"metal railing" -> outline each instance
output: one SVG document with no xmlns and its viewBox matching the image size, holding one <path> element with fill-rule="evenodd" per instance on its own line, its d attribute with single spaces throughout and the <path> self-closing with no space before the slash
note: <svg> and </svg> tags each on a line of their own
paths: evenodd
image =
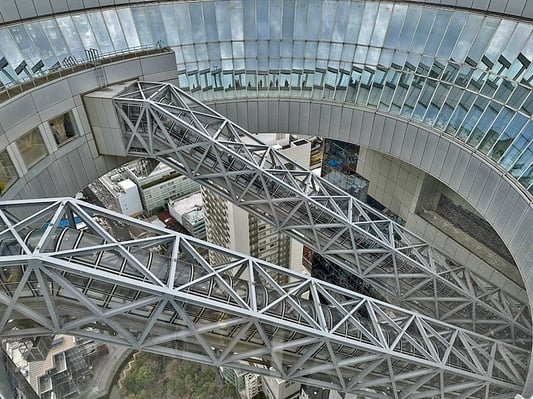
<svg viewBox="0 0 533 399">
<path fill-rule="evenodd" d="M 85 50 L 86 58 L 81 59 L 77 59 L 71 56 L 67 57 L 51 66 L 43 69 L 25 79 L 19 77 L 11 83 L 0 83 L 0 103 L 8 100 L 24 92 L 62 77 L 103 65 L 115 62 L 133 58 L 172 51 L 169 47 L 165 47 L 159 43 L 155 45 L 134 47 L 123 50 L 100 54 L 94 49 Z"/>
</svg>

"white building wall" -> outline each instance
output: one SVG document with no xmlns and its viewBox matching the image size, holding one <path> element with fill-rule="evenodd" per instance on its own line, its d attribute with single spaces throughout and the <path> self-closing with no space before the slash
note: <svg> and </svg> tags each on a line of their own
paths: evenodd
<svg viewBox="0 0 533 399">
<path fill-rule="evenodd" d="M 157 208 L 165 206 L 169 199 L 179 198 L 195 192 L 199 191 L 199 184 L 191 180 L 184 176 L 180 175 L 179 176 L 147 188 L 142 188 L 142 194 L 144 199 L 147 212 L 150 212 Z"/>
<path fill-rule="evenodd" d="M 141 214 L 143 211 L 143 209 L 138 189 L 136 185 L 130 180 L 126 178 L 126 180 L 119 182 L 118 185 L 124 192 L 118 196 L 118 202 L 120 207 L 121 213 L 130 216 L 135 216 Z"/>
<path fill-rule="evenodd" d="M 287 381 L 280 379 L 272 377 L 262 376 L 263 387 L 263 391 L 267 398 L 268 399 L 288 399 L 297 398 L 299 395 L 301 384 L 291 381 Z"/>
<path fill-rule="evenodd" d="M 225 221 L 211 222 L 211 215 L 207 215 L 208 240 L 219 234 L 214 231 L 226 231 L 230 234 L 227 246 L 244 254 L 251 255 L 270 262 L 278 263 L 278 259 L 283 258 L 282 266 L 286 266 L 293 270 L 303 271 L 302 261 L 303 251 L 303 244 L 291 238 L 285 252 L 279 245 L 285 245 L 284 234 L 278 233 L 276 229 L 269 224 L 258 219 L 228 201 L 222 200 L 225 204 L 207 206 L 208 201 L 213 201 L 211 193 L 208 198 L 203 201 L 211 212 L 216 212 L 217 207 L 228 209 Z M 280 152 L 304 167 L 309 167 L 311 148 L 311 143 L 305 142 L 288 148 L 284 148 Z M 266 139 L 272 140 L 271 134 Z"/>
<path fill-rule="evenodd" d="M 250 255 L 250 236 L 248 218 L 248 213 L 244 210 L 227 201 L 228 217 L 228 224 L 230 241 L 229 242 L 230 248 L 247 255 Z"/>
</svg>

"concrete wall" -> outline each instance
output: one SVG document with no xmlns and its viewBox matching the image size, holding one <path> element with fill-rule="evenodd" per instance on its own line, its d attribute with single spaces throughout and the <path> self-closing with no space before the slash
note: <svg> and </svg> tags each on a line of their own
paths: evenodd
<svg viewBox="0 0 533 399">
<path fill-rule="evenodd" d="M 465 241 L 470 238 L 466 233 L 462 234 L 454 229 L 450 235 L 443 229 L 441 223 L 431 223 L 417 213 L 417 206 L 424 195 L 422 190 L 427 174 L 412 165 L 362 146 L 358 163 L 358 172 L 370 181 L 369 188 L 369 194 L 391 211 L 399 216 L 406 222 L 405 226 L 410 230 L 432 244 L 433 246 L 457 261 L 467 265 L 473 270 L 491 281 L 503 286 L 511 293 L 519 293 L 521 299 L 526 300 L 524 285 L 518 270 L 515 266 L 501 260 L 497 262 L 490 261 L 489 257 L 480 257 L 465 247 Z M 466 206 L 475 213 L 475 209 L 456 193 L 445 186 L 439 184 L 437 188 L 437 199 L 441 192 L 457 202 Z M 481 253 L 485 253 L 489 248 L 483 246 Z M 500 270 L 495 269 L 494 264 L 498 264 Z"/>
<path fill-rule="evenodd" d="M 413 166 L 394 158 L 361 146 L 357 168 L 357 172 L 370 181 L 368 194 L 404 220 L 408 220 L 409 216 L 413 213 L 424 178 L 424 172 Z"/>
</svg>

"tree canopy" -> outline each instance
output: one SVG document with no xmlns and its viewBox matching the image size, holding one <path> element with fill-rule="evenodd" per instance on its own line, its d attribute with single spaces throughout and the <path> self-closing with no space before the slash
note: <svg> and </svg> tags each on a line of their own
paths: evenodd
<svg viewBox="0 0 533 399">
<path fill-rule="evenodd" d="M 146 353 L 142 353 L 136 360 L 123 382 L 122 393 L 127 399 L 147 399 L 151 398 L 172 399 L 204 399 L 237 398 L 234 387 L 224 383 L 218 373 L 216 368 L 182 360 Z"/>
</svg>

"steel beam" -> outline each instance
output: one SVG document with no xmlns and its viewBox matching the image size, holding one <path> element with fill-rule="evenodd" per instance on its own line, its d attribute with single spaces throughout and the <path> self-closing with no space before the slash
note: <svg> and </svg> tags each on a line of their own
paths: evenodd
<svg viewBox="0 0 533 399">
<path fill-rule="evenodd" d="M 258 136 L 251 134 L 173 85 L 161 83 L 137 82 L 116 97 L 114 101 L 128 153 L 134 156 L 152 157 L 168 165 L 303 243 L 318 253 L 356 275 L 378 290 L 384 299 L 429 316 L 530 350 L 532 327 L 528 305 L 521 302 L 473 271 L 449 258 L 405 228 L 263 143 Z"/>
<path fill-rule="evenodd" d="M 219 366 L 227 366 L 372 398 L 440 397 L 445 398 L 511 398 L 521 390 L 528 368 L 529 351 L 419 314 L 244 255 L 73 199 L 63 198 L 0 202 L 0 333 L 0 337 L 15 339 L 38 335 L 69 334 Z M 89 228 L 83 232 L 59 224 L 71 215 L 81 218 Z M 146 238 L 121 241 L 116 238 L 133 227 L 145 233 Z M 209 251 L 225 262 L 211 264 L 206 257 Z"/>
</svg>

